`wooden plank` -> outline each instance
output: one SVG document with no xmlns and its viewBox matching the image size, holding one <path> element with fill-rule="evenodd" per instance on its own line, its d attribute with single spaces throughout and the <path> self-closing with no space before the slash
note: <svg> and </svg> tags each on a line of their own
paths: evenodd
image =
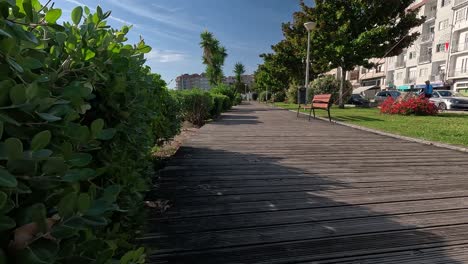
<svg viewBox="0 0 468 264">
<path fill-rule="evenodd" d="M 149 262 L 154 263 L 398 263 L 468 263 L 468 177 L 468 154 L 386 137 L 316 120 L 296 119 L 293 113 L 256 104 L 239 106 L 221 119 L 206 125 L 181 148 L 165 169 L 158 173 L 159 182 L 153 192 L 148 195 L 148 199 L 169 199 L 173 206 L 162 216 L 155 211 L 150 211 L 147 232 L 141 239 L 149 248 L 157 248 L 149 253 Z"/>
</svg>

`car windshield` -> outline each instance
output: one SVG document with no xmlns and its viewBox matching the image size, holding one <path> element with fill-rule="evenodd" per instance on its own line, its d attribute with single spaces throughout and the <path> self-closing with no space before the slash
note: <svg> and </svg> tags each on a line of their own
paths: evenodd
<svg viewBox="0 0 468 264">
<path fill-rule="evenodd" d="M 452 97 L 453 95 L 454 94 L 450 91 L 438 91 L 439 95 L 443 97 Z"/>
<path fill-rule="evenodd" d="M 390 91 L 392 92 L 388 92 L 393 96 L 399 96 L 402 94 L 400 92 L 394 91 Z"/>
</svg>

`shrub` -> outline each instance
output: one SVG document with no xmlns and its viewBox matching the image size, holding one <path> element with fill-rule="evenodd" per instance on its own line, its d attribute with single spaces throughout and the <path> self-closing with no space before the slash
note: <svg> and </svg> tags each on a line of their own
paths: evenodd
<svg viewBox="0 0 468 264">
<path fill-rule="evenodd" d="M 289 103 L 297 104 L 298 98 L 298 85 L 295 84 L 295 83 L 291 83 L 289 87 L 286 94 L 288 104 Z"/>
<path fill-rule="evenodd" d="M 86 7 L 75 8 L 72 13 L 72 22 L 60 26 L 55 23 L 61 14 L 60 10 L 41 6 L 37 0 L 23 1 L 2 1 L 0 16 L 0 108 L 0 174 L 0 259 L 9 258 L 6 262 L 29 263 L 87 263 L 94 259 L 98 263 L 118 262 L 121 257 L 123 262 L 144 263 L 144 249 L 134 250 L 132 243 L 143 220 L 141 216 L 144 193 L 148 188 L 153 170 L 150 154 L 153 145 L 172 137 L 179 129 L 176 101 L 164 87 L 164 83 L 158 75 L 151 74 L 149 68 L 144 66 L 144 55 L 152 49 L 142 40 L 134 46 L 125 43 L 129 27 L 118 30 L 108 27 L 105 19 L 111 15 L 97 7 L 95 15 Z M 20 240 L 19 235 L 32 238 Z"/>
<path fill-rule="evenodd" d="M 199 89 L 193 89 L 191 90 L 178 91 L 179 105 L 181 109 L 184 120 L 188 121 L 198 126 L 202 126 L 205 122 L 210 116 L 211 111 L 213 107 L 213 99 L 210 93 Z"/>
<path fill-rule="evenodd" d="M 277 91 L 279 92 L 275 92 L 273 97 L 273 101 L 276 102 L 285 102 L 286 98 L 286 95 L 284 91 Z"/>
<path fill-rule="evenodd" d="M 272 96 L 271 93 L 271 92 L 262 91 L 259 95 L 258 98 L 259 101 L 264 102 L 267 100 L 268 101 L 270 101 Z"/>
<path fill-rule="evenodd" d="M 242 96 L 238 93 L 237 93 L 234 100 L 234 105 L 238 105 L 242 103 Z"/>
<path fill-rule="evenodd" d="M 221 84 L 217 86 L 212 88 L 210 91 L 210 93 L 215 94 L 220 94 L 224 95 L 228 97 L 230 101 L 230 105 L 229 109 L 234 105 L 236 94 L 237 94 L 234 88 L 224 84 Z"/>
<path fill-rule="evenodd" d="M 310 102 L 313 96 L 319 94 L 332 94 L 332 101 L 338 103 L 339 99 L 340 80 L 338 80 L 333 75 L 327 75 L 316 79 L 311 83 L 310 88 L 307 95 L 308 102 Z M 343 101 L 346 102 L 348 101 L 352 93 L 352 86 L 350 82 L 346 80 L 343 91 L 344 92 Z"/>
<path fill-rule="evenodd" d="M 253 92 L 252 95 L 252 99 L 253 101 L 257 101 L 257 100 L 259 96 L 257 92 Z"/>
<path fill-rule="evenodd" d="M 384 101 L 381 106 L 381 113 L 388 114 L 410 115 L 414 114 L 415 115 L 438 115 L 438 110 L 435 104 L 426 98 L 418 96 L 419 97 L 411 97 L 401 100 L 395 101 L 391 96 Z"/>
<path fill-rule="evenodd" d="M 227 96 L 220 94 L 211 94 L 211 95 L 213 99 L 213 104 L 212 108 L 210 112 L 211 117 L 216 118 L 214 117 L 218 117 L 221 113 L 226 111 L 229 110 L 230 102 L 229 98 Z"/>
</svg>

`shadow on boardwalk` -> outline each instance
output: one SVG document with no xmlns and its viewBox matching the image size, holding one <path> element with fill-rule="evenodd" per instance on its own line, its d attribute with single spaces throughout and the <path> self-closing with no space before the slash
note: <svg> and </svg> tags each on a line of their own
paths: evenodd
<svg viewBox="0 0 468 264">
<path fill-rule="evenodd" d="M 163 197 L 173 201 L 173 207 L 162 217 L 154 214 L 148 225 L 148 233 L 141 241 L 153 249 L 149 258 L 150 262 L 157 263 L 452 263 L 468 263 L 466 243 L 468 239 L 466 181 L 454 183 L 437 174 L 437 162 L 432 169 L 424 163 L 413 165 L 409 163 L 391 171 L 385 165 L 387 154 L 364 149 L 349 150 L 342 146 L 340 153 L 306 146 L 294 147 L 304 143 L 290 139 L 291 146 L 284 146 L 265 137 L 266 130 L 251 131 L 247 126 L 244 141 L 227 134 L 232 128 L 221 129 L 220 126 L 232 126 L 227 120 L 243 122 L 247 120 L 258 120 L 258 125 L 272 123 L 269 115 L 257 119 L 258 110 L 242 112 L 245 117 L 239 117 L 235 111 L 207 129 L 207 134 L 219 132 L 223 142 L 203 135 L 181 149 L 165 170 L 161 171 L 160 189 L 153 191 L 153 199 Z M 373 156 L 381 156 L 381 160 L 371 164 L 361 163 Z M 304 126 L 304 121 L 295 120 L 293 126 Z M 429 152 L 438 150 L 420 146 Z M 315 126 L 324 126 L 323 122 L 315 122 Z M 403 151 L 399 155 L 414 155 Z M 384 141 L 389 139 L 370 135 Z M 262 133 L 262 139 L 257 138 L 257 133 Z M 407 173 L 417 169 L 417 174 Z M 337 129 L 346 129 L 335 125 Z"/>
</svg>

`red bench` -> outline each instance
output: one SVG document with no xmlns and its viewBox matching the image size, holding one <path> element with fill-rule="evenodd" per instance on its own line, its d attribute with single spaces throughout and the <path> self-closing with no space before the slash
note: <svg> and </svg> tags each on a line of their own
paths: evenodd
<svg viewBox="0 0 468 264">
<path fill-rule="evenodd" d="M 315 111 L 315 109 L 319 109 L 326 110 L 328 113 L 328 117 L 330 122 L 332 121 L 331 118 L 330 114 L 331 100 L 332 95 L 330 94 L 322 94 L 318 95 L 315 95 L 313 98 L 310 106 L 305 106 L 304 109 L 310 109 L 309 118 L 310 122 L 312 111 L 313 113 L 314 118 L 316 118 Z M 299 112 L 301 107 L 300 103 L 299 106 L 297 116 L 299 116 Z"/>
</svg>

